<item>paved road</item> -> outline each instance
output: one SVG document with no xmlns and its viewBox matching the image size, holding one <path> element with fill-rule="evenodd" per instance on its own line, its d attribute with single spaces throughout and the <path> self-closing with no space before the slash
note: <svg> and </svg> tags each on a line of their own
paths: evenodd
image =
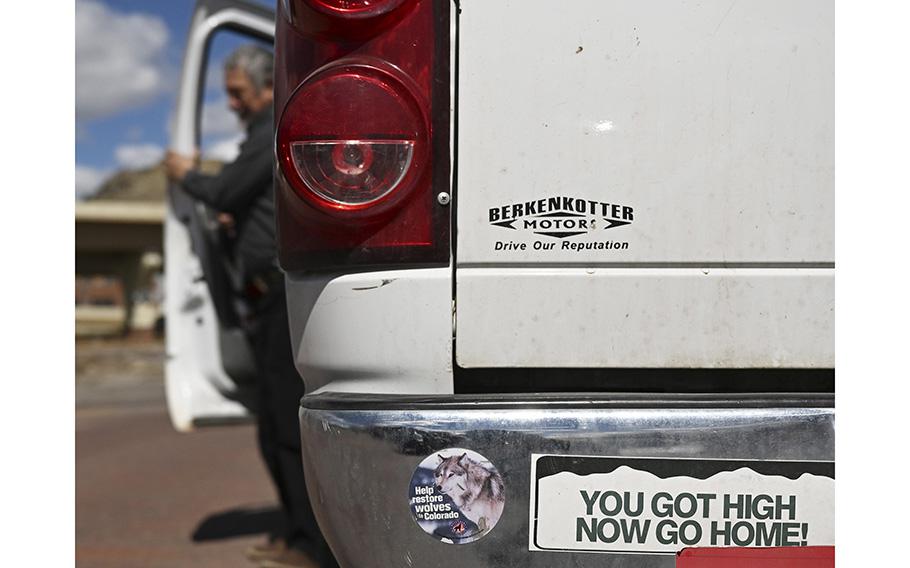
<svg viewBox="0 0 910 568">
<path fill-rule="evenodd" d="M 102 384 L 77 380 L 76 439 L 76 561 L 78 568 L 107 568 L 153 567 L 157 568 L 250 566 L 241 553 L 246 547 L 263 539 L 263 535 L 278 522 L 273 492 L 257 453 L 254 428 L 249 425 L 213 428 L 188 434 L 177 434 L 169 424 L 160 380 L 106 381 Z"/>
</svg>

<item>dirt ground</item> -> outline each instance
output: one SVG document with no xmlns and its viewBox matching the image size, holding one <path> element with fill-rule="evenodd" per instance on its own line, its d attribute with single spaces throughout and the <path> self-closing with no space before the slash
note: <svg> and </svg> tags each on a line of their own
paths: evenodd
<svg viewBox="0 0 910 568">
<path fill-rule="evenodd" d="M 97 340 L 76 343 L 76 565 L 83 568 L 146 567 L 162 568 L 251 566 L 242 555 L 245 548 L 262 540 L 269 531 L 279 529 L 280 522 L 273 491 L 257 451 L 253 425 L 210 428 L 191 433 L 177 433 L 169 423 L 163 391 L 164 345 L 159 341 Z"/>
<path fill-rule="evenodd" d="M 112 386 L 141 383 L 160 383 L 163 379 L 163 375 L 165 356 L 163 339 L 118 339 L 85 339 L 76 341 L 76 352 L 75 369 L 77 385 L 96 385 L 107 384 Z"/>
</svg>

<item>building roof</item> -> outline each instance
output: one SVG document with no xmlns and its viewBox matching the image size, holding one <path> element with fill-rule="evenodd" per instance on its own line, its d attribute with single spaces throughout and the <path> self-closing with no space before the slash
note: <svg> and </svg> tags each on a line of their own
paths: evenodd
<svg viewBox="0 0 910 568">
<path fill-rule="evenodd" d="M 166 204 L 161 202 L 99 200 L 80 202 L 75 203 L 75 219 L 77 223 L 107 223 L 130 224 L 161 224 L 165 220 Z"/>
</svg>

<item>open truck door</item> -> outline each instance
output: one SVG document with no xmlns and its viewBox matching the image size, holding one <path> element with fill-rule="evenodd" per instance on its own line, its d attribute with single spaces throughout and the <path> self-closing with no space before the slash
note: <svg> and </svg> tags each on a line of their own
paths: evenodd
<svg viewBox="0 0 910 568">
<path fill-rule="evenodd" d="M 198 425 L 232 422 L 249 418 L 253 409 L 256 378 L 251 349 L 241 327 L 235 304 L 230 271 L 219 235 L 214 211 L 188 196 L 179 186 L 172 184 L 168 192 L 169 205 L 164 230 L 166 301 L 166 349 L 165 382 L 168 405 L 172 423 L 178 430 L 187 431 Z M 190 25 L 172 130 L 171 149 L 187 156 L 200 146 L 203 91 L 211 42 L 217 32 L 227 30 L 254 40 L 274 42 L 274 12 L 266 7 L 239 0 L 198 0 Z"/>
</svg>

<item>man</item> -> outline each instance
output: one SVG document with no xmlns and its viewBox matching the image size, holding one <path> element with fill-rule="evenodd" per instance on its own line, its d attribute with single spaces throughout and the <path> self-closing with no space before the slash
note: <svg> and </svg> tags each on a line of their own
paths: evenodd
<svg viewBox="0 0 910 568">
<path fill-rule="evenodd" d="M 180 184 L 187 193 L 218 211 L 218 219 L 234 236 L 232 260 L 244 283 L 243 293 L 252 313 L 249 335 L 255 356 L 260 385 L 260 399 L 258 413 L 258 436 L 261 453 L 278 493 L 287 526 L 285 537 L 246 551 L 250 559 L 265 567 L 337 566 L 316 524 L 306 490 L 302 467 L 298 420 L 298 403 L 305 390 L 294 366 L 288 328 L 288 320 L 283 277 L 277 266 L 274 213 L 272 144 L 273 140 L 273 56 L 269 50 L 251 45 L 237 48 L 226 61 L 224 79 L 230 108 L 246 124 L 247 136 L 235 161 L 226 165 L 217 176 L 209 176 L 197 172 L 198 156 L 184 156 L 169 151 L 165 161 L 169 178 Z"/>
</svg>

